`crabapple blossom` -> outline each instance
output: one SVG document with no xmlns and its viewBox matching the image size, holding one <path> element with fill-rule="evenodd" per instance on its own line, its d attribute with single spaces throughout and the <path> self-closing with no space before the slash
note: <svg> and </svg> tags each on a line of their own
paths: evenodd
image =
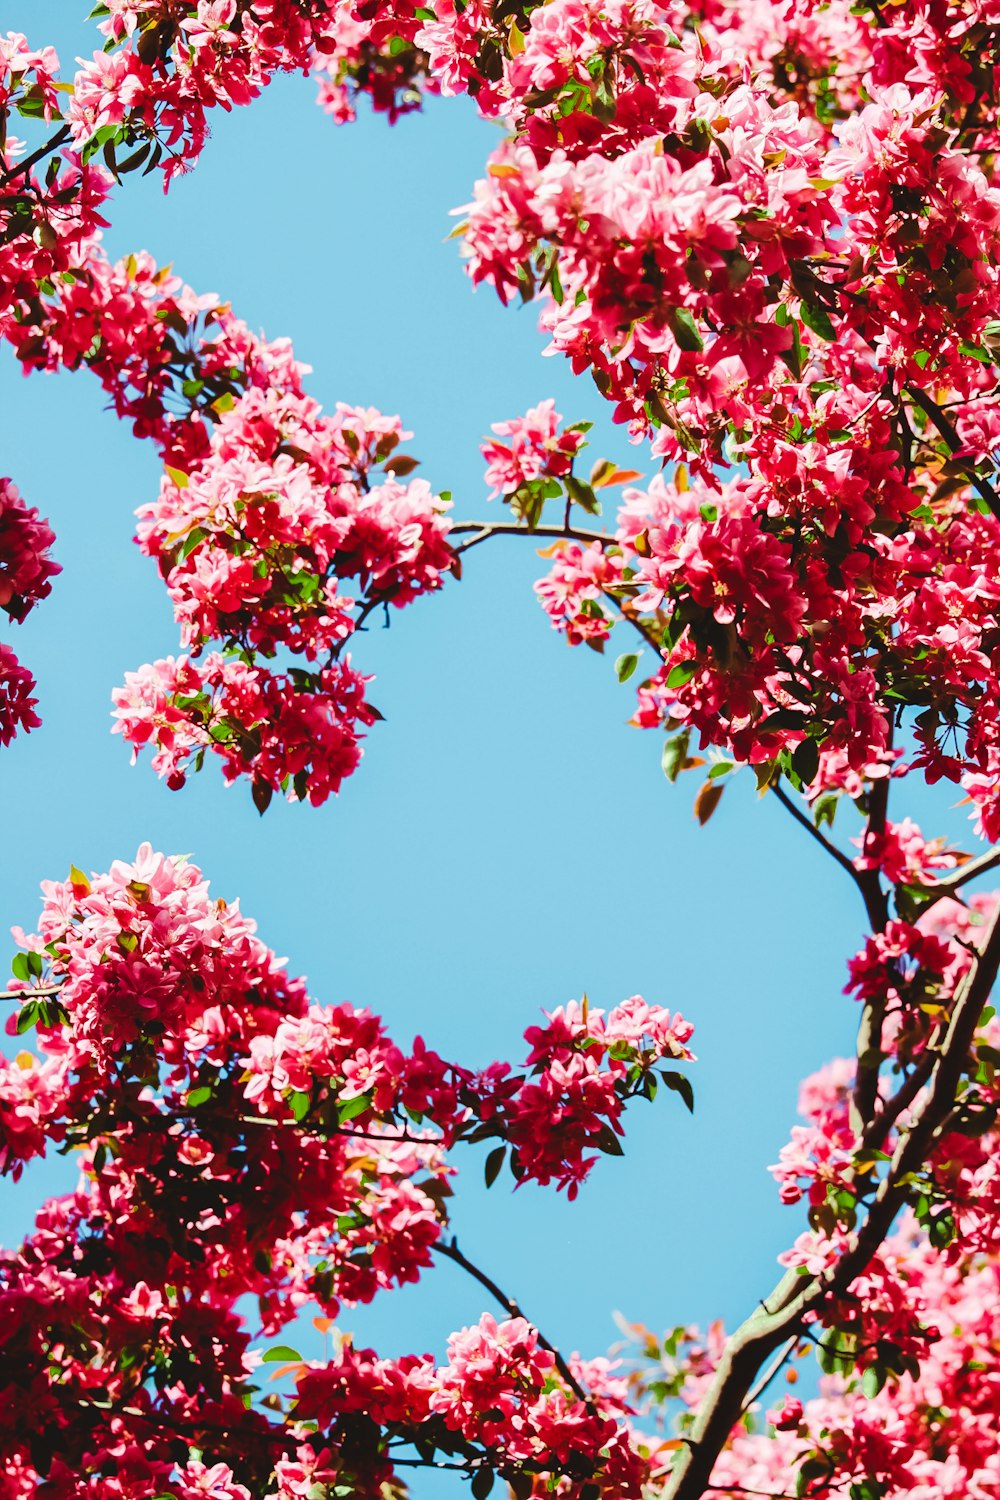
<svg viewBox="0 0 1000 1500">
<path fill-rule="evenodd" d="M 9 1330 L 19 1306 L 33 1309 L 16 1338 L 5 1332 L 3 1385 L 60 1430 L 43 1454 L 22 1421 L 0 1418 L 0 1442 L 9 1466 L 38 1484 L 75 1466 L 108 1465 L 124 1445 L 137 1455 L 132 1485 L 165 1480 L 175 1467 L 178 1423 L 200 1452 L 178 1467 L 180 1491 L 243 1500 L 275 1484 L 283 1495 L 326 1468 L 375 1495 L 393 1467 L 381 1450 L 382 1430 L 407 1444 L 449 1443 L 512 1476 L 564 1471 L 609 1493 L 637 1494 L 649 1466 L 631 1441 L 620 1400 L 606 1410 L 522 1317 L 455 1334 L 443 1367 L 424 1357 L 382 1362 L 342 1347 L 340 1361 L 296 1365 L 297 1395 L 277 1421 L 244 1400 L 256 1361 L 245 1301 L 256 1303 L 261 1337 L 273 1336 L 311 1303 L 330 1326 L 338 1311 L 420 1277 L 443 1244 L 454 1145 L 498 1138 L 518 1180 L 555 1181 L 573 1194 L 595 1162 L 586 1149 L 619 1151 L 623 1106 L 638 1093 L 652 1098 L 656 1065 L 690 1058 L 691 1024 L 635 995 L 607 1013 L 571 1002 L 528 1030 L 525 1069 L 499 1064 L 479 1073 L 445 1062 L 418 1040 L 408 1056 L 368 1010 L 316 1004 L 259 938 L 237 903 L 214 898 L 196 866 L 142 846 L 134 860 L 89 877 L 74 867 L 64 882 L 46 882 L 37 933 L 19 933 L 9 1031 L 36 1035 L 36 1049 L 0 1066 L 1 1171 L 12 1175 L 56 1144 L 80 1147 L 83 1172 L 76 1192 L 47 1203 L 25 1245 L 0 1256 L 0 1322 Z M 302 1422 L 318 1422 L 325 1441 L 310 1447 Z M 352 1430 L 362 1409 L 373 1426 L 367 1435 Z M 53 1361 L 61 1370 L 57 1395 L 49 1379 Z"/>
<path fill-rule="evenodd" d="M 136 668 L 114 692 L 114 729 L 175 789 L 211 755 L 228 783 L 245 777 L 262 812 L 275 793 L 319 805 L 355 773 L 376 710 L 359 633 L 369 619 L 447 587 L 470 549 L 511 531 L 544 543 L 538 602 L 569 645 L 628 641 L 616 664 L 634 725 L 657 733 L 668 782 L 702 767 L 694 813 L 704 824 L 741 768 L 806 828 L 857 889 L 867 922 L 846 969 L 858 1049 L 805 1081 L 794 1131 L 771 1170 L 795 1219 L 778 1284 L 729 1341 L 719 1325 L 644 1340 L 655 1378 L 560 1354 L 514 1308 L 455 1333 L 446 1352 L 387 1359 L 341 1339 L 329 1360 L 289 1360 L 294 1395 L 256 1402 L 249 1298 L 268 1339 L 311 1305 L 328 1333 L 338 1310 L 421 1276 L 437 1254 L 471 1265 L 443 1233 L 456 1146 L 489 1144 L 484 1170 L 577 1194 L 601 1154 L 618 1155 L 626 1105 L 664 1085 L 688 1102 L 689 1022 L 635 996 L 606 1013 L 572 1001 L 529 1030 L 524 1066 L 449 1064 L 419 1038 L 401 1050 L 370 1012 L 315 1003 L 260 942 L 236 904 L 212 902 L 198 870 L 143 848 L 135 864 L 48 885 L 38 933 L 18 936 L 13 1027 L 37 1041 L 0 1067 L 0 1168 L 12 1175 L 50 1148 L 80 1149 L 80 1187 L 42 1208 L 34 1236 L 1 1258 L 4 1496 L 234 1499 L 398 1492 L 395 1449 L 457 1465 L 482 1500 L 499 1474 L 518 1500 L 760 1493 L 875 1500 L 997 1492 L 1000 1032 L 988 1001 L 1000 964 L 997 899 L 966 888 L 999 860 L 925 833 L 895 802 L 915 780 L 959 790 L 986 845 L 1000 838 L 1000 187 L 997 183 L 1000 14 L 992 1 L 568 0 L 381 5 L 347 0 L 111 0 L 96 7 L 95 52 L 64 82 L 55 53 L 11 31 L 0 42 L 0 331 L 26 372 L 90 367 L 120 417 L 163 458 L 163 481 L 138 510 L 137 542 L 166 585 L 178 630 L 177 653 Z M 590 423 L 565 423 L 550 398 L 494 426 L 482 449 L 489 491 L 511 520 L 466 521 L 416 468 L 400 418 L 342 403 L 322 412 L 288 341 L 252 333 L 227 304 L 137 252 L 112 264 L 100 243 L 113 188 L 135 171 L 161 171 L 165 188 L 208 147 L 211 112 L 248 106 L 278 74 L 308 74 L 336 123 L 369 106 L 393 121 L 431 95 L 467 95 L 502 132 L 455 230 L 471 283 L 535 305 L 550 350 L 592 380 L 639 452 L 636 471 L 583 460 Z M 0 607 L 17 622 L 50 591 L 52 532 L 0 483 Z M 0 644 L 0 745 L 37 723 L 32 675 Z M 758 1403 L 782 1366 L 816 1345 L 825 1377 L 819 1396 Z M 646 1398 L 680 1421 L 676 1439 L 645 1433 Z"/>
</svg>

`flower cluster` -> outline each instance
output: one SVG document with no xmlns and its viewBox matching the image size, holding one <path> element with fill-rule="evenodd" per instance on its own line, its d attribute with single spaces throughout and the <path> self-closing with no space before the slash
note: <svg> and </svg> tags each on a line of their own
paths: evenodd
<svg viewBox="0 0 1000 1500">
<path fill-rule="evenodd" d="M 526 1073 L 496 1063 L 481 1074 L 446 1063 L 419 1040 L 406 1055 L 368 1010 L 315 1004 L 262 942 L 237 904 L 214 899 L 196 866 L 142 847 L 135 861 L 90 878 L 74 866 L 65 882 L 46 882 L 38 932 L 20 933 L 11 991 L 22 999 L 7 1030 L 36 1037 L 38 1048 L 0 1066 L 1 1171 L 14 1175 L 52 1145 L 82 1150 L 83 1177 L 76 1192 L 46 1204 L 27 1243 L 0 1256 L 1 1390 L 20 1394 L 0 1415 L 0 1452 L 33 1482 L 105 1463 L 123 1441 L 135 1446 L 137 1466 L 121 1492 L 135 1500 L 171 1472 L 178 1422 L 203 1454 L 185 1479 L 192 1494 L 213 1474 L 213 1493 L 259 1493 L 273 1471 L 283 1492 L 294 1493 L 298 1467 L 327 1463 L 373 1496 L 392 1471 L 381 1446 L 386 1430 L 406 1442 L 457 1449 L 510 1475 L 554 1473 L 636 1497 L 647 1471 L 615 1408 L 604 1413 L 521 1319 L 498 1325 L 490 1318 L 454 1337 L 444 1368 L 427 1358 L 383 1362 L 343 1346 L 339 1359 L 302 1369 L 285 1428 L 248 1402 L 253 1364 L 245 1299 L 257 1302 L 263 1335 L 273 1335 L 311 1303 L 328 1329 L 338 1310 L 420 1277 L 441 1235 L 452 1168 L 444 1152 L 457 1140 L 499 1139 L 518 1159 L 517 1176 L 576 1189 L 591 1167 L 587 1147 L 620 1150 L 622 1109 L 629 1096 L 654 1094 L 653 1065 L 689 1056 L 690 1024 L 634 996 L 607 1014 L 572 1003 L 529 1031 Z M 324 1443 L 310 1453 L 298 1450 L 304 1421 L 319 1421 Z M 44 1453 L 22 1416 L 35 1411 L 46 1433 Z"/>
<path fill-rule="evenodd" d="M 47 597 L 51 590 L 51 579 L 61 570 L 48 554 L 55 537 L 47 523 L 40 520 L 37 509 L 28 509 L 10 479 L 0 479 L 0 607 L 13 622 L 23 621 L 36 602 Z M 0 643 L 0 745 L 8 745 L 20 729 L 29 730 L 40 723 L 34 711 L 36 701 L 31 695 L 35 686 L 34 677 L 19 662 L 10 648 Z"/>
<path fill-rule="evenodd" d="M 250 777 L 259 807 L 279 789 L 294 799 L 322 803 L 358 765 L 363 730 L 381 716 L 365 698 L 367 680 L 342 653 L 350 637 L 376 607 L 399 608 L 438 586 L 454 564 L 446 502 L 421 478 L 408 478 L 417 461 L 397 450 L 406 434 L 398 418 L 342 404 L 329 416 L 302 391 L 303 369 L 284 340 L 268 345 L 211 297 L 198 297 L 143 254 L 110 266 L 95 243 L 86 267 L 52 290 L 31 318 L 17 323 L 16 349 L 28 368 L 88 363 L 107 388 L 120 415 L 157 443 L 166 461 L 160 496 L 139 510 L 138 544 L 157 563 L 168 589 L 187 656 L 140 667 L 115 694 L 116 727 L 134 748 L 153 746 L 156 768 L 176 788 L 209 751 L 222 759 L 225 778 Z M 283 654 L 284 668 L 267 665 Z"/>
</svg>

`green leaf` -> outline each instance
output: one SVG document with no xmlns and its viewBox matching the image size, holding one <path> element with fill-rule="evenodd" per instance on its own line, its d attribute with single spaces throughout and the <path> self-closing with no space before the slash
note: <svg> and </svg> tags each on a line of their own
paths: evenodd
<svg viewBox="0 0 1000 1500">
<path fill-rule="evenodd" d="M 184 560 L 204 541 L 207 534 L 202 528 L 195 526 L 186 536 L 179 550 L 179 559 Z"/>
<path fill-rule="evenodd" d="M 567 492 L 571 499 L 583 509 L 587 514 L 596 515 L 600 513 L 600 504 L 592 487 L 580 480 L 576 476 L 569 474 L 564 477 L 564 484 Z"/>
<path fill-rule="evenodd" d="M 211 1099 L 213 1091 L 211 1086 L 201 1086 L 187 1093 L 186 1100 L 187 1105 L 192 1108 L 197 1108 Z"/>
<path fill-rule="evenodd" d="M 690 1079 L 684 1074 L 677 1072 L 663 1072 L 661 1076 L 666 1086 L 673 1091 L 679 1094 L 690 1113 L 694 1114 L 694 1092 Z"/>
<path fill-rule="evenodd" d="M 685 308 L 677 308 L 668 313 L 667 320 L 679 348 L 687 352 L 700 352 L 705 346 L 698 326 L 691 312 Z"/>
<path fill-rule="evenodd" d="M 299 1352 L 287 1345 L 279 1345 L 271 1348 L 264 1353 L 262 1363 L 279 1363 L 302 1362 L 302 1357 Z"/>
<path fill-rule="evenodd" d="M 311 1107 L 311 1099 L 308 1093 L 301 1091 L 294 1091 L 286 1101 L 296 1122 L 301 1122 Z"/>
<path fill-rule="evenodd" d="M 507 1149 L 506 1145 L 501 1145 L 492 1150 L 486 1158 L 484 1173 L 486 1187 L 490 1188 L 496 1180 L 502 1168 L 505 1158 Z"/>
<path fill-rule="evenodd" d="M 816 740 L 807 738 L 798 744 L 792 754 L 792 767 L 805 786 L 810 785 L 817 775 L 819 768 L 819 747 Z"/>
<path fill-rule="evenodd" d="M 780 357 L 796 380 L 801 379 L 804 362 L 804 351 L 800 334 L 798 321 L 790 317 L 787 308 L 783 307 L 779 309 L 779 315 L 782 311 L 787 315 L 783 321 L 776 314 L 776 321 L 781 326 L 790 326 L 792 341 L 790 347 L 779 351 Z"/>
<path fill-rule="evenodd" d="M 38 1001 L 29 1001 L 24 1005 L 19 1013 L 16 1025 L 16 1035 L 22 1035 L 34 1027 L 38 1014 Z"/>
<path fill-rule="evenodd" d="M 690 730 L 685 730 L 670 736 L 665 742 L 662 755 L 662 770 L 670 783 L 675 783 L 687 760 L 690 740 Z"/>
<path fill-rule="evenodd" d="M 344 1101 L 338 1105 L 338 1120 L 341 1125 L 361 1115 L 371 1107 L 372 1099 L 370 1094 L 361 1094 Z"/>
<path fill-rule="evenodd" d="M 886 1372 L 882 1366 L 875 1364 L 868 1366 L 863 1373 L 861 1383 L 864 1395 L 870 1399 L 874 1398 L 883 1388 L 886 1378 Z"/>
<path fill-rule="evenodd" d="M 27 953 L 19 952 L 14 957 L 11 963 L 11 968 L 14 976 L 20 980 L 28 981 L 30 977 L 30 971 L 28 963 Z"/>
<path fill-rule="evenodd" d="M 698 668 L 698 662 L 690 660 L 675 665 L 668 674 L 666 685 L 672 689 L 682 687 L 692 680 Z"/>
<path fill-rule="evenodd" d="M 606 1154 L 617 1156 L 623 1156 L 624 1152 L 619 1138 L 609 1125 L 605 1124 L 600 1129 L 593 1143 L 600 1150 Z"/>
<path fill-rule="evenodd" d="M 849 1374 L 854 1367 L 857 1339 L 852 1333 L 835 1327 L 825 1331 L 821 1338 L 817 1353 L 821 1369 L 827 1374 Z"/>
<path fill-rule="evenodd" d="M 821 338 L 829 342 L 836 341 L 837 334 L 829 315 L 823 307 L 803 301 L 800 306 L 800 315 L 803 323 Z"/>
<path fill-rule="evenodd" d="M 619 682 L 623 683 L 631 677 L 637 668 L 639 659 L 638 655 L 634 653 L 624 653 L 617 658 L 615 664 L 615 671 Z"/>
</svg>

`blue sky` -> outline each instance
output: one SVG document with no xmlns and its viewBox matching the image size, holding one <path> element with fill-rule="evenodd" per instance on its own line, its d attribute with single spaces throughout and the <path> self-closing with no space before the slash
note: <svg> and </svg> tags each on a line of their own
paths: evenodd
<svg viewBox="0 0 1000 1500">
<path fill-rule="evenodd" d="M 854 1006 L 839 994 L 863 921 L 851 884 L 744 775 L 704 831 L 691 815 L 696 777 L 671 788 L 659 771 L 660 739 L 627 727 L 632 695 L 613 678 L 614 647 L 604 660 L 555 636 L 530 590 L 543 564 L 520 538 L 484 545 L 468 557 L 464 579 L 367 634 L 354 653 L 387 720 L 372 731 L 360 772 L 321 810 L 275 804 L 261 821 L 243 784 L 227 791 L 213 768 L 172 794 L 110 734 L 109 693 L 126 670 L 176 649 L 176 630 L 154 567 L 131 542 L 133 509 L 157 491 L 158 460 L 106 411 L 99 385 L 85 373 L 24 380 L 7 350 L 0 352 L 0 466 L 53 523 L 63 570 L 52 595 L 9 639 L 38 677 L 44 726 L 3 753 L 5 858 L 0 866 L 0 927 L 34 922 L 39 879 L 132 856 L 140 841 L 194 856 L 221 895 L 236 896 L 319 1000 L 371 1005 L 403 1046 L 418 1032 L 444 1054 L 471 1065 L 521 1054 L 523 1028 L 582 990 L 604 1007 L 634 992 L 683 1012 L 696 1023 L 695 1118 L 672 1095 L 632 1106 L 624 1160 L 603 1160 L 575 1205 L 541 1188 L 483 1190 L 481 1153 L 460 1152 L 454 1220 L 460 1241 L 562 1348 L 601 1354 L 616 1337 L 613 1309 L 654 1326 L 743 1316 L 773 1284 L 776 1255 L 803 1227 L 799 1211 L 781 1209 L 766 1169 L 788 1135 L 800 1077 L 853 1044 Z M 255 329 L 291 337 L 317 399 L 375 405 L 403 416 L 426 478 L 454 494 L 461 519 L 486 512 L 479 441 L 491 423 L 551 395 L 568 420 L 596 420 L 592 450 L 649 472 L 589 382 L 542 353 L 533 308 L 504 310 L 487 289 L 474 294 L 463 272 L 447 210 L 466 202 L 498 133 L 462 101 L 439 101 L 391 129 L 380 117 L 337 128 L 315 106 L 311 81 L 280 79 L 251 109 L 218 118 L 200 167 L 164 196 L 153 177 L 119 190 L 106 243 L 114 256 L 145 247 L 200 291 L 219 291 Z M 340 1321 L 385 1352 L 432 1349 L 488 1306 L 480 1289 L 450 1265 Z M 3 26 L 56 45 L 67 69 L 93 32 L 70 17 L 76 0 L 3 0 Z M 68 1184 L 69 1165 L 61 1157 L 3 1188 L 3 1243 L 17 1242 L 42 1196 Z M 417 1497 L 447 1492 L 418 1475 Z M 319 1336 L 308 1331 L 299 1347 L 319 1356 Z"/>
</svg>

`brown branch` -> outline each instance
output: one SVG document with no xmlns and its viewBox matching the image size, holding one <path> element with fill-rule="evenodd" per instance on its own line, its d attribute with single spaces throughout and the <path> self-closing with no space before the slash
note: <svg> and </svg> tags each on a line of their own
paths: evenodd
<svg viewBox="0 0 1000 1500">
<path fill-rule="evenodd" d="M 947 1033 L 931 1071 L 926 1094 L 914 1120 L 901 1138 L 863 1224 L 855 1231 L 837 1262 L 819 1275 L 801 1274 L 792 1268 L 727 1343 L 685 1449 L 680 1452 L 663 1500 L 699 1500 L 709 1487 L 714 1465 L 740 1418 L 746 1396 L 763 1361 L 785 1341 L 801 1331 L 806 1316 L 817 1311 L 828 1299 L 842 1296 L 867 1266 L 885 1239 L 910 1190 L 909 1175 L 922 1166 L 951 1114 L 979 1017 L 1000 969 L 1000 912 L 989 924 L 981 951 L 957 991 Z"/>
<path fill-rule="evenodd" d="M 453 1238 L 450 1244 L 440 1241 L 433 1246 L 434 1252 L 452 1261 L 466 1271 L 484 1287 L 504 1308 L 511 1318 L 525 1318 L 525 1315 L 516 1301 L 508 1296 L 490 1277 L 467 1258 L 458 1248 L 457 1240 Z M 556 1367 L 564 1380 L 580 1401 L 591 1406 L 592 1401 L 573 1375 L 560 1351 L 547 1340 L 534 1323 L 526 1319 L 535 1329 L 540 1346 L 554 1356 Z"/>
<path fill-rule="evenodd" d="M 864 1001 L 856 1045 L 857 1067 L 850 1111 L 850 1120 L 856 1135 L 861 1135 L 874 1114 L 878 1098 L 880 1072 L 883 1060 L 882 1047 L 882 1034 L 885 1017 L 884 996 L 876 995 Z M 888 922 L 888 898 L 882 887 L 879 869 L 859 871 L 859 881 L 873 933 L 883 930 Z M 862 853 L 870 837 L 884 835 L 888 809 L 889 779 L 887 775 L 872 785 L 868 800 L 868 814 L 862 844 Z"/>
<path fill-rule="evenodd" d="M 616 544 L 616 539 L 612 534 L 584 529 L 552 525 L 528 526 L 518 523 L 463 523 L 451 527 L 449 532 L 451 536 L 475 533 L 470 539 L 454 550 L 459 555 L 494 536 L 548 537 L 556 539 L 577 540 L 589 543 Z"/>
<path fill-rule="evenodd" d="M 905 389 L 916 405 L 924 414 L 948 445 L 952 453 L 959 453 L 963 445 L 957 430 L 940 406 L 923 391 L 908 384 Z M 970 464 L 965 469 L 966 477 L 985 502 L 994 516 L 1000 519 L 1000 496 L 989 481 L 976 473 L 974 466 Z"/>
<path fill-rule="evenodd" d="M 67 126 L 63 126 L 50 140 L 24 160 L 9 170 L 3 168 L 2 173 L 4 186 L 20 177 L 30 173 L 33 167 L 54 151 L 69 141 L 71 137 L 71 129 Z"/>
<path fill-rule="evenodd" d="M 1000 848 L 994 848 L 962 865 L 951 875 L 935 881 L 932 887 L 928 889 L 926 897 L 920 904 L 919 910 L 922 915 L 940 900 L 958 890 L 975 879 L 1000 865 Z"/>
<path fill-rule="evenodd" d="M 33 999 L 50 997 L 58 994 L 62 987 L 60 983 L 23 990 L 0 991 L 0 1001 L 25 1001 Z"/>
<path fill-rule="evenodd" d="M 770 787 L 780 803 L 820 846 L 829 855 L 848 873 L 864 897 L 860 872 L 852 860 L 832 843 L 783 789 L 779 782 L 773 782 Z"/>
</svg>

